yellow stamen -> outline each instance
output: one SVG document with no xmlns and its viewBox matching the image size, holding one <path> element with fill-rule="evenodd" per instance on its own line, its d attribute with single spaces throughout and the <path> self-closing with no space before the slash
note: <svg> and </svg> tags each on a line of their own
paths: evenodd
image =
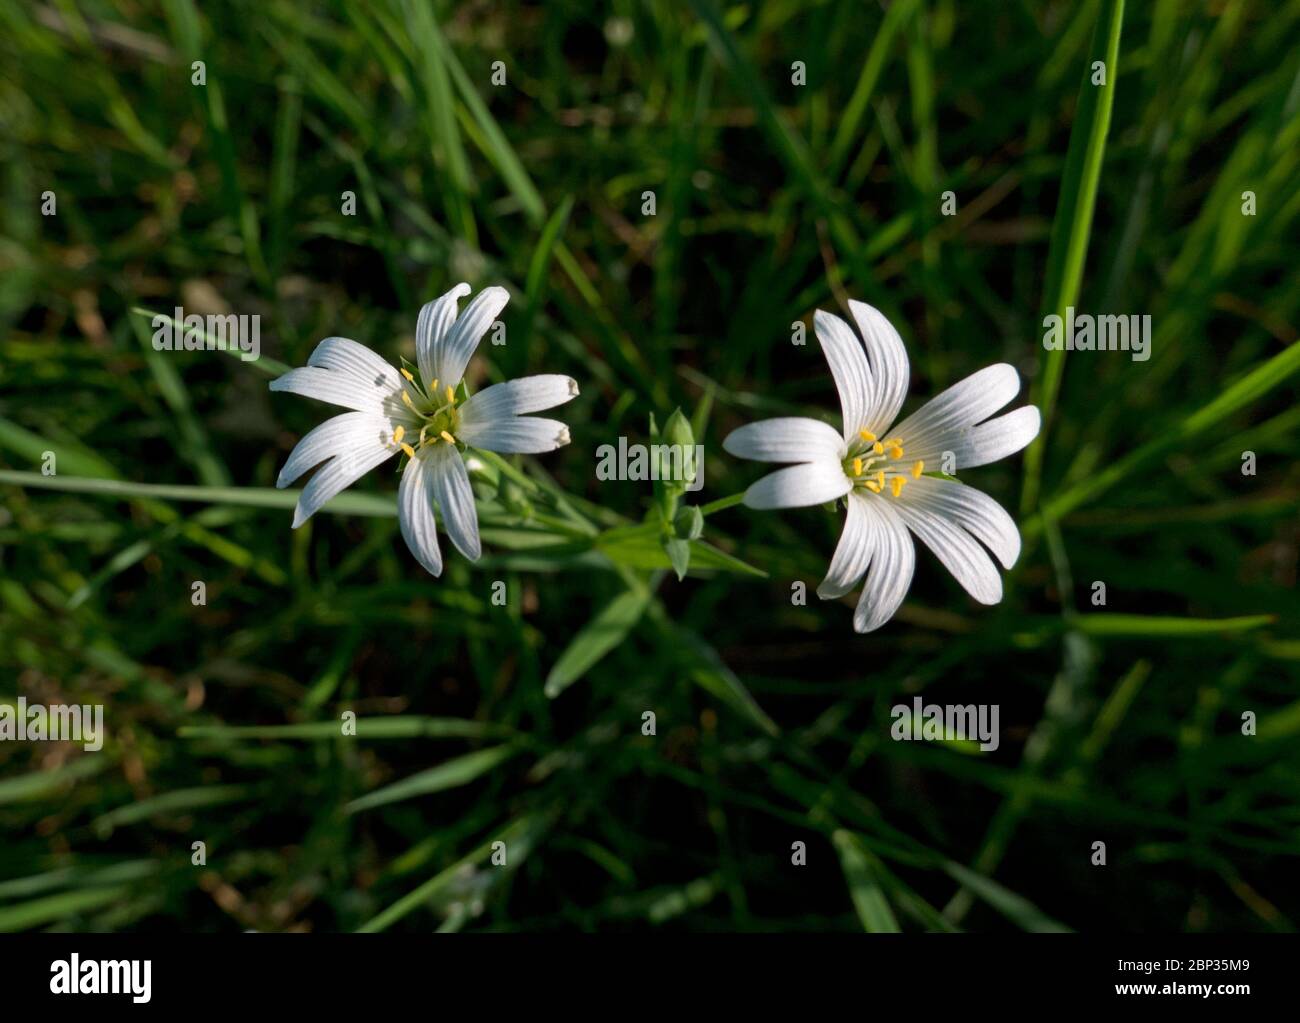
<svg viewBox="0 0 1300 1023">
<path fill-rule="evenodd" d="M 876 481 L 879 488 L 883 489 L 885 485 L 885 475 L 882 469 L 876 473 Z"/>
<path fill-rule="evenodd" d="M 862 440 L 869 443 L 875 442 L 877 438 L 875 434 L 868 430 L 862 429 L 858 432 Z"/>
<path fill-rule="evenodd" d="M 440 434 L 441 438 L 448 443 L 453 444 L 455 443 L 455 438 L 449 432 L 444 430 Z"/>
<path fill-rule="evenodd" d="M 903 442 L 901 438 L 897 438 L 887 439 L 885 442 L 886 445 L 891 446 L 901 446 Z"/>
<path fill-rule="evenodd" d="M 438 387 L 439 380 L 436 377 L 432 382 L 432 384 L 429 390 L 431 394 L 436 394 Z"/>
<path fill-rule="evenodd" d="M 914 465 L 912 469 L 912 474 L 913 478 L 920 478 L 924 470 L 924 460 L 918 460 Z"/>
<path fill-rule="evenodd" d="M 874 454 L 879 455 L 884 454 L 884 445 L 879 442 L 875 442 L 872 449 Z"/>
<path fill-rule="evenodd" d="M 405 367 L 400 368 L 400 372 L 404 378 L 408 380 L 408 382 L 414 382 L 414 377 Z"/>
<path fill-rule="evenodd" d="M 450 384 L 446 388 L 446 396 L 449 403 L 455 403 L 455 390 Z"/>
<path fill-rule="evenodd" d="M 408 444 L 404 443 L 400 445 L 402 450 L 407 456 L 407 457 L 413 459 L 415 456 L 415 450 Z"/>
<path fill-rule="evenodd" d="M 402 399 L 404 403 L 414 411 L 414 406 L 409 394 L 406 390 L 402 390 Z"/>
<path fill-rule="evenodd" d="M 890 449 L 890 454 L 891 458 L 898 460 L 903 458 L 904 451 L 902 447 L 896 445 Z"/>
<path fill-rule="evenodd" d="M 906 477 L 896 476 L 890 479 L 890 485 L 892 494 L 895 498 L 899 497 L 906 481 Z"/>
<path fill-rule="evenodd" d="M 867 481 L 864 485 L 870 490 L 874 493 L 880 493 L 881 489 L 879 485 L 872 481 Z"/>
<path fill-rule="evenodd" d="M 855 457 L 853 461 L 854 475 L 856 477 L 860 477 L 863 472 L 863 465 L 861 457 Z"/>
<path fill-rule="evenodd" d="M 395 444 L 400 444 L 405 433 L 404 426 L 398 425 L 395 430 L 392 437 L 392 442 Z"/>
</svg>

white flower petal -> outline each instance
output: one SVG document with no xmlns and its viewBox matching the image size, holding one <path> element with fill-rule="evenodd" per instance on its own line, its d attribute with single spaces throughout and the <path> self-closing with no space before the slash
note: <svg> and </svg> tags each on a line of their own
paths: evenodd
<svg viewBox="0 0 1300 1023">
<path fill-rule="evenodd" d="M 854 617 L 854 630 L 863 634 L 876 630 L 892 619 L 910 588 L 915 564 L 915 547 L 901 519 L 890 503 L 890 497 L 865 498 L 877 523 L 873 536 L 874 541 L 869 567 Z"/>
<path fill-rule="evenodd" d="M 434 497 L 433 474 L 430 468 L 431 456 L 434 449 L 426 446 L 417 451 L 415 458 L 409 460 L 403 472 L 398 491 L 398 517 L 403 538 L 416 560 L 435 577 L 440 575 L 443 564 L 437 536 L 433 503 Z"/>
<path fill-rule="evenodd" d="M 1015 522 L 1000 504 L 983 492 L 954 480 L 944 480 L 926 477 L 910 481 L 902 493 L 900 501 L 923 507 L 962 526 L 990 549 L 1006 569 L 1012 568 L 1017 561 L 1021 548 L 1021 539 Z"/>
<path fill-rule="evenodd" d="M 463 377 L 465 370 L 483 335 L 507 303 L 510 295 L 503 287 L 487 287 L 479 292 L 441 338 L 433 340 L 433 374 L 440 382 L 440 386 L 457 385 Z"/>
<path fill-rule="evenodd" d="M 492 385 L 473 395 L 459 408 L 462 423 L 479 422 L 546 410 L 569 401 L 579 394 L 577 382 L 570 377 L 556 374 L 547 374 L 526 377 Z"/>
<path fill-rule="evenodd" d="M 353 378 L 341 373 L 314 367 L 302 367 L 293 369 L 269 383 L 271 391 L 294 393 L 359 411 L 387 414 L 386 392 L 372 385 L 362 385 Z"/>
<path fill-rule="evenodd" d="M 903 500 L 894 500 L 890 507 L 931 550 L 952 575 L 973 598 L 983 604 L 997 604 L 1002 598 L 1002 584 L 1000 575 L 988 554 L 972 536 L 954 522 L 923 506 Z"/>
<path fill-rule="evenodd" d="M 458 550 L 472 562 L 482 555 L 476 508 L 466 468 L 459 452 L 451 444 L 437 444 L 430 451 L 426 464 L 432 483 L 432 489 L 442 516 L 444 530 Z"/>
<path fill-rule="evenodd" d="M 459 299 L 472 293 L 467 283 L 460 283 L 438 298 L 424 305 L 421 309 L 417 319 L 416 334 L 416 348 L 417 364 L 422 383 L 426 389 L 431 389 L 437 376 L 435 371 L 437 347 L 443 342 L 457 315 Z M 448 381 L 455 384 L 459 381 Z"/>
<path fill-rule="evenodd" d="M 356 452 L 372 446 L 384 447 L 392 432 L 392 427 L 386 418 L 375 413 L 354 411 L 338 415 L 320 424 L 301 438 L 292 451 L 277 479 L 276 486 L 281 489 L 289 485 L 306 471 L 329 457 Z"/>
<path fill-rule="evenodd" d="M 510 416 L 502 418 L 466 423 L 463 419 L 457 431 L 458 439 L 471 446 L 502 453 L 542 453 L 551 451 L 570 442 L 569 430 L 564 423 L 552 419 L 529 416 Z"/>
<path fill-rule="evenodd" d="M 306 485 L 299 497 L 295 511 L 293 528 L 298 528 L 327 502 L 362 476 L 393 455 L 396 450 L 384 444 L 366 444 L 335 455 L 320 467 Z"/>
<path fill-rule="evenodd" d="M 949 431 L 928 442 L 928 446 L 919 448 L 909 443 L 906 448 L 906 460 L 920 459 L 937 469 L 945 468 L 944 454 L 950 451 L 955 469 L 980 466 L 996 461 L 1015 453 L 1030 443 L 1039 432 L 1042 417 L 1035 406 L 1026 406 L 975 426 L 966 426 Z"/>
<path fill-rule="evenodd" d="M 307 360 L 307 366 L 331 371 L 344 377 L 360 391 L 377 390 L 386 395 L 401 390 L 402 381 L 396 369 L 370 349 L 354 341 L 339 337 L 332 337 L 321 340 Z"/>
<path fill-rule="evenodd" d="M 956 463 L 958 468 L 974 467 L 990 463 L 1011 455 L 1027 446 L 1038 435 L 1041 425 L 1041 414 L 1035 406 L 1025 406 L 979 425 L 964 433 L 956 450 Z"/>
<path fill-rule="evenodd" d="M 823 459 L 816 462 L 795 465 L 772 472 L 751 485 L 745 493 L 744 504 L 756 509 L 791 508 L 811 506 L 828 502 L 843 496 L 853 488 L 837 459 Z"/>
<path fill-rule="evenodd" d="M 797 417 L 782 417 L 746 424 L 731 432 L 722 443 L 725 450 L 734 456 L 769 462 L 806 462 L 821 457 L 839 460 L 844 458 L 847 452 L 845 441 L 830 425 L 813 419 Z"/>
<path fill-rule="evenodd" d="M 863 302 L 850 300 L 848 304 L 864 340 L 874 388 L 868 401 L 863 428 L 882 436 L 896 418 L 906 396 L 909 383 L 910 369 L 906 348 L 897 330 L 879 310 Z"/>
<path fill-rule="evenodd" d="M 814 329 L 832 373 L 841 402 L 843 435 L 846 440 L 855 437 L 860 429 L 865 428 L 870 402 L 875 386 L 862 344 L 845 321 L 833 314 L 818 309 L 814 315 Z"/>
<path fill-rule="evenodd" d="M 917 458 L 935 462 L 934 468 L 939 468 L 939 457 L 944 450 L 956 451 L 968 429 L 986 419 L 1013 399 L 1019 390 L 1019 378 L 1014 368 L 1006 363 L 985 367 L 942 392 L 901 423 L 891 428 L 890 432 L 902 440 L 908 461 Z"/>
<path fill-rule="evenodd" d="M 874 543 L 873 536 L 875 529 L 880 528 L 870 512 L 867 499 L 861 493 L 853 492 L 848 495 L 845 523 L 826 576 L 817 589 L 818 596 L 823 599 L 832 599 L 840 597 L 852 590 L 866 573 Z"/>
</svg>

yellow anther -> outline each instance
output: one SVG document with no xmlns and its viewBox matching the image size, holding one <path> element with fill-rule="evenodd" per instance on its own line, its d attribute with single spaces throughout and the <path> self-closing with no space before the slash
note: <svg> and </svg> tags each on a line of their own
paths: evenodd
<svg viewBox="0 0 1300 1023">
<path fill-rule="evenodd" d="M 441 438 L 450 444 L 455 444 L 455 438 L 447 431 L 445 430 L 440 433 Z"/>
<path fill-rule="evenodd" d="M 438 387 L 439 380 L 436 377 L 432 382 L 429 390 L 431 394 L 436 394 Z"/>
<path fill-rule="evenodd" d="M 868 430 L 862 429 L 858 432 L 862 440 L 869 443 L 875 442 L 877 438 L 875 434 Z"/>
<path fill-rule="evenodd" d="M 410 444 L 403 443 L 401 446 L 402 451 L 408 456 L 406 457 L 413 459 L 415 456 L 415 451 Z"/>
<path fill-rule="evenodd" d="M 446 395 L 448 403 L 455 403 L 455 390 L 450 384 L 446 388 Z"/>
<path fill-rule="evenodd" d="M 895 498 L 899 497 L 907 478 L 900 476 L 891 477 L 890 486 L 892 494 Z"/>
<path fill-rule="evenodd" d="M 406 405 L 414 410 L 414 406 L 408 392 L 404 389 L 402 392 L 402 400 Z"/>
<path fill-rule="evenodd" d="M 898 460 L 903 458 L 904 452 L 902 447 L 896 445 L 890 449 L 890 457 L 893 459 Z"/>
<path fill-rule="evenodd" d="M 856 477 L 860 477 L 863 473 L 863 465 L 861 457 L 855 457 L 853 461 L 854 475 Z"/>
<path fill-rule="evenodd" d="M 872 449 L 874 454 L 879 455 L 884 454 L 884 445 L 879 442 L 875 442 Z"/>
<path fill-rule="evenodd" d="M 414 382 L 414 376 L 404 367 L 400 369 L 400 372 L 404 378 L 408 380 L 408 382 Z"/>
<path fill-rule="evenodd" d="M 883 489 L 885 485 L 885 475 L 882 469 L 876 473 L 876 481 L 879 488 Z"/>
<path fill-rule="evenodd" d="M 884 443 L 889 446 L 902 446 L 903 442 L 901 438 L 896 437 L 891 439 L 887 439 Z"/>
<path fill-rule="evenodd" d="M 918 460 L 914 465 L 912 469 L 912 478 L 920 478 L 924 470 L 924 460 Z"/>
<path fill-rule="evenodd" d="M 405 433 L 404 426 L 398 425 L 395 430 L 392 437 L 392 442 L 395 444 L 400 444 Z"/>
<path fill-rule="evenodd" d="M 864 485 L 870 490 L 874 493 L 880 493 L 881 489 L 879 485 L 872 481 L 867 481 Z"/>
</svg>

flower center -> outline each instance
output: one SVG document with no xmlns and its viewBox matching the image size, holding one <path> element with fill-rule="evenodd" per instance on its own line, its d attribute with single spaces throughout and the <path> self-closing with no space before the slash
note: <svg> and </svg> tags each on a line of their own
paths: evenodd
<svg viewBox="0 0 1300 1023">
<path fill-rule="evenodd" d="M 910 466 L 903 461 L 905 454 L 902 438 L 879 440 L 876 435 L 864 429 L 859 431 L 860 440 L 850 446 L 848 455 L 842 464 L 845 474 L 855 485 L 879 495 L 887 489 L 897 499 L 909 478 L 919 478 L 924 471 L 924 461 L 916 460 Z"/>
<path fill-rule="evenodd" d="M 406 427 L 398 425 L 390 441 L 401 448 L 408 458 L 414 458 L 418 447 L 435 444 L 440 440 L 450 444 L 456 444 L 455 432 L 459 425 L 455 388 L 448 384 L 443 395 L 438 394 L 438 380 L 434 380 L 427 394 L 409 371 L 404 368 L 400 371 L 409 384 L 409 389 L 403 388 L 401 397 L 403 404 L 422 421 L 414 446 L 404 439 L 407 435 Z M 416 398 L 412 398 L 410 391 L 415 391 Z"/>
</svg>

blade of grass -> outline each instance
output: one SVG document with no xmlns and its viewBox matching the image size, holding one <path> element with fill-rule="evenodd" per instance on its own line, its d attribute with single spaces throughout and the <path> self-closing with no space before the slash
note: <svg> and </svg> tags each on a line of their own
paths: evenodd
<svg viewBox="0 0 1300 1023">
<path fill-rule="evenodd" d="M 851 833 L 841 829 L 832 833 L 832 841 L 839 857 L 854 905 L 864 929 L 869 933 L 898 933 L 900 928 L 883 890 L 874 875 L 872 864 L 874 857 L 869 857 Z"/>
<path fill-rule="evenodd" d="M 545 695 L 552 700 L 580 678 L 612 649 L 626 641 L 628 635 L 640 620 L 650 600 L 650 592 L 644 587 L 626 590 L 608 604 L 575 634 L 548 674 L 544 689 Z"/>
<path fill-rule="evenodd" d="M 1084 69 L 1049 248 L 1045 276 L 1042 315 L 1056 314 L 1064 319 L 1067 307 L 1076 304 L 1079 294 L 1119 73 L 1118 58 L 1124 10 L 1124 0 L 1103 0 Z M 1035 403 L 1042 413 L 1043 429 L 1027 450 L 1021 505 L 1022 515 L 1037 506 L 1046 440 L 1063 371 L 1066 352 L 1063 348 L 1042 352 L 1041 375 L 1035 388 Z M 1092 64 L 1098 60 L 1105 64 L 1105 84 L 1092 85 Z"/>
<path fill-rule="evenodd" d="M 509 730 L 502 726 L 462 719 L 396 715 L 389 717 L 360 717 L 355 720 L 356 738 L 368 740 L 422 738 L 482 738 L 501 734 Z M 338 738 L 341 734 L 341 721 L 324 721 L 273 726 L 189 726 L 178 729 L 177 736 L 184 739 L 250 740 L 318 740 Z"/>
<path fill-rule="evenodd" d="M 466 785 L 495 768 L 520 751 L 517 746 L 507 744 L 466 754 L 374 791 L 347 804 L 345 808 L 347 813 L 355 813 L 396 802 Z"/>
<path fill-rule="evenodd" d="M 1034 536 L 1043 529 L 1043 518 L 1060 519 L 1079 506 L 1107 491 L 1139 469 L 1166 453 L 1181 447 L 1216 426 L 1227 417 L 1281 384 L 1300 368 L 1300 343 L 1296 343 L 1259 365 L 1219 393 L 1213 400 L 1173 428 L 1052 497 L 1043 504 L 1041 514 L 1024 522 L 1023 533 Z"/>
<path fill-rule="evenodd" d="M 1026 931 L 1036 933 L 1069 933 L 1069 928 L 1048 916 L 1027 900 L 984 875 L 977 873 L 954 861 L 945 861 L 942 866 L 948 874 L 981 900 Z"/>
</svg>

